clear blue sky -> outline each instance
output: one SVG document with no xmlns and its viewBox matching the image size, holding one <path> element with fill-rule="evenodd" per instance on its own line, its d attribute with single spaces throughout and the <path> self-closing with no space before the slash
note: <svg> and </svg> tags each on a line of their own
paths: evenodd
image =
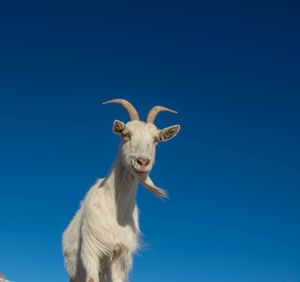
<svg viewBox="0 0 300 282">
<path fill-rule="evenodd" d="M 180 123 L 183 130 L 176 139 L 160 145 L 152 177 L 158 185 L 169 190 L 170 200 L 160 202 L 140 186 L 138 200 L 145 250 L 136 256 L 131 278 L 133 282 L 197 282 L 300 282 L 300 175 L 300 112 L 300 33 L 299 4 L 294 1 L 213 1 L 207 3 L 184 1 L 132 1 L 128 4 L 114 1 L 2 1 L 0 8 L 0 192 L 0 271 L 16 282 L 67 282 L 61 251 L 61 234 L 78 207 L 86 191 L 95 180 L 105 175 L 114 160 L 119 140 L 110 130 L 114 119 L 128 120 L 125 110 L 113 105 L 102 106 L 99 102 L 113 98 L 125 98 L 133 102 L 144 117 L 151 106 L 159 104 L 179 110 L 179 115 L 161 114 L 156 121 L 159 127 Z"/>
</svg>

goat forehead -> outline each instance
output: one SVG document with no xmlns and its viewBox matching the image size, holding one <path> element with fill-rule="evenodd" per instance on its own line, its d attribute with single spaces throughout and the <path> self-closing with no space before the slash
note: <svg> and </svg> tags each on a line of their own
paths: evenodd
<svg viewBox="0 0 300 282">
<path fill-rule="evenodd" d="M 134 134 L 132 135 L 142 136 L 144 137 L 151 136 L 155 135 L 157 133 L 157 129 L 155 125 L 150 123 L 146 123 L 142 121 L 138 121 L 134 120 L 135 121 L 131 121 L 126 124 L 127 128 Z"/>
</svg>

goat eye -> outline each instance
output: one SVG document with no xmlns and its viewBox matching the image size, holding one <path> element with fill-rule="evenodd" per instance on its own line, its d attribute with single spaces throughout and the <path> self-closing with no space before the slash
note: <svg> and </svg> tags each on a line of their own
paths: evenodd
<svg viewBox="0 0 300 282">
<path fill-rule="evenodd" d="M 130 140 L 131 136 L 130 132 L 126 132 L 122 134 L 122 135 L 125 141 L 126 140 Z"/>
<path fill-rule="evenodd" d="M 155 144 L 157 144 L 159 142 L 159 138 L 158 137 L 154 137 L 153 139 Z"/>
</svg>

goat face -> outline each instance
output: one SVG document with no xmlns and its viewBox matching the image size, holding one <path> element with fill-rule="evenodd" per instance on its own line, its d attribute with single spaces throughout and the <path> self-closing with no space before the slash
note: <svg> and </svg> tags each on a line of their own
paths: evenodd
<svg viewBox="0 0 300 282">
<path fill-rule="evenodd" d="M 119 155 L 124 166 L 130 174 L 136 178 L 151 192 L 157 196 L 162 198 L 167 196 L 167 193 L 162 189 L 154 185 L 148 174 L 151 170 L 154 164 L 156 147 L 157 143 L 163 141 L 167 141 L 176 136 L 180 129 L 179 125 L 171 126 L 160 130 L 153 124 L 158 113 L 163 111 L 168 112 L 177 113 L 177 112 L 168 108 L 160 106 L 155 106 L 149 111 L 146 122 L 141 121 L 138 112 L 131 103 L 123 99 L 115 99 L 102 103 L 105 104 L 120 104 L 126 109 L 130 117 L 130 121 L 125 124 L 124 122 L 117 120 L 114 121 L 113 126 L 113 132 L 121 136 L 122 141 Z"/>
<path fill-rule="evenodd" d="M 123 121 L 115 120 L 113 124 L 113 132 L 117 134 L 123 139 L 120 148 L 120 154 L 122 163 L 132 175 L 139 177 L 148 174 L 152 169 L 155 159 L 156 145 L 161 141 L 166 141 L 176 136 L 179 130 L 179 125 L 173 126 L 160 130 L 152 123 L 148 123 L 137 120 L 130 121 L 125 124 Z"/>
</svg>

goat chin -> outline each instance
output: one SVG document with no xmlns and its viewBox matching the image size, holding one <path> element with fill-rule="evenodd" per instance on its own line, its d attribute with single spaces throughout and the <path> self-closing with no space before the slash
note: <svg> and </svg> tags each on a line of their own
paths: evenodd
<svg viewBox="0 0 300 282">
<path fill-rule="evenodd" d="M 139 182 L 147 189 L 156 196 L 160 198 L 167 198 L 168 196 L 166 191 L 158 187 L 154 184 L 148 174 L 145 178 L 141 177 L 139 178 Z"/>
</svg>

